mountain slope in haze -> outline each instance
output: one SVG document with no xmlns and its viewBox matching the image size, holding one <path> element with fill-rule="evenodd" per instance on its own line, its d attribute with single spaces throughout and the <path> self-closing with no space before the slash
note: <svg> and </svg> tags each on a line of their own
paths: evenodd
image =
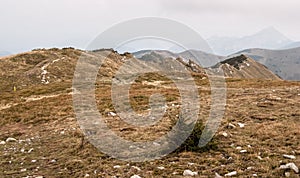
<svg viewBox="0 0 300 178">
<path fill-rule="evenodd" d="M 278 76 L 273 73 L 263 65 L 248 57 L 244 55 L 239 56 L 228 59 L 225 60 L 212 67 L 212 69 L 222 69 L 224 73 L 225 77 L 232 78 L 240 78 L 253 79 L 253 78 L 257 79 L 276 80 L 281 80 Z"/>
<path fill-rule="evenodd" d="M 225 59 L 225 57 L 224 56 L 220 56 L 204 52 L 195 50 L 190 50 L 179 53 L 179 57 L 186 59 L 189 59 L 197 61 L 202 67 L 209 67 L 216 64 L 217 63 Z"/>
<path fill-rule="evenodd" d="M 211 47 L 216 54 L 223 55 L 229 55 L 245 49 L 254 48 L 276 49 L 277 49 L 290 44 L 293 42 L 285 36 L 274 28 L 273 27 L 269 27 L 257 33 L 252 35 L 239 38 L 223 37 L 213 37 L 208 39 L 208 42 Z"/>
<path fill-rule="evenodd" d="M 278 49 L 286 49 L 299 48 L 300 46 L 300 42 L 299 41 L 297 42 L 293 42 Z"/>
<path fill-rule="evenodd" d="M 232 78 L 241 78 L 252 79 L 254 78 L 259 79 L 276 80 L 280 80 L 280 78 L 268 69 L 263 65 L 250 58 L 243 55 L 236 57 L 228 59 L 224 61 L 225 57 L 206 53 L 199 51 L 191 50 L 187 51 L 177 54 L 166 51 L 149 50 L 145 51 L 139 51 L 133 55 L 141 58 L 139 59 L 148 60 L 163 60 L 167 58 L 182 59 L 182 63 L 188 67 L 192 69 L 192 71 L 201 73 L 205 73 L 204 69 L 200 69 L 201 67 L 193 62 L 194 61 L 196 62 L 195 58 L 201 59 L 199 63 L 204 64 L 205 67 L 210 66 L 214 66 L 207 69 L 214 69 L 219 68 L 224 71 L 225 77 Z M 198 66 L 198 68 L 193 68 L 193 66 Z"/>
<path fill-rule="evenodd" d="M 133 53 L 134 57 L 143 59 L 146 60 L 144 59 L 158 58 L 162 59 L 167 58 L 176 58 L 179 56 L 175 53 L 172 53 L 172 52 L 165 50 L 140 50 L 142 51 L 138 51 Z"/>
<path fill-rule="evenodd" d="M 0 57 L 8 56 L 12 54 L 6 51 L 0 51 Z"/>
<path fill-rule="evenodd" d="M 212 54 L 200 51 L 194 50 L 190 50 L 179 53 L 173 53 L 169 51 L 163 50 L 142 50 L 144 51 L 139 51 L 132 54 L 137 58 L 146 59 L 154 59 L 161 58 L 159 59 L 171 58 L 180 58 L 184 61 L 187 62 L 190 60 L 197 62 L 197 63 L 203 67 L 209 67 L 225 59 L 225 57 Z"/>
<path fill-rule="evenodd" d="M 234 55 L 238 55 L 243 54 L 250 57 L 269 68 L 272 72 L 276 74 L 285 80 L 291 80 L 300 81 L 300 70 L 299 72 L 300 64 L 300 48 L 294 48 L 292 49 L 282 50 L 278 50 L 256 49 L 250 49 L 239 52 Z"/>
</svg>

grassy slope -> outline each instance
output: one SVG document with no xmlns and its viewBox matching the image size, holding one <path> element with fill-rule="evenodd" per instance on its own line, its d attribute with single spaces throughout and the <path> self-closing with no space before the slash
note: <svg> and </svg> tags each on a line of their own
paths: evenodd
<svg viewBox="0 0 300 178">
<path fill-rule="evenodd" d="M 1 93 L 1 102 L 17 104 L 12 107 L 0 110 L 0 140 L 5 140 L 9 137 L 14 137 L 20 141 L 0 145 L 0 177 L 13 177 L 36 176 L 41 175 L 47 177 L 82 177 L 88 174 L 93 177 L 105 177 L 112 176 L 129 177 L 135 173 L 143 177 L 172 177 L 176 175 L 181 176 L 185 168 L 194 171 L 198 171 L 199 175 L 212 177 L 216 172 L 222 175 L 232 171 L 238 171 L 238 175 L 244 177 L 250 177 L 254 174 L 264 177 L 283 177 L 285 172 L 279 169 L 280 164 L 292 162 L 300 166 L 300 133 L 299 129 L 300 83 L 296 82 L 254 80 L 232 79 L 227 79 L 227 103 L 225 116 L 214 139 L 214 143 L 218 147 L 202 152 L 185 152 L 173 153 L 162 159 L 143 163 L 130 163 L 113 159 L 100 152 L 85 139 L 76 121 L 72 105 L 72 97 L 69 93 L 71 85 L 68 81 L 64 82 L 54 82 L 47 85 L 33 85 L 15 92 L 9 91 Z M 167 96 L 170 105 L 178 103 L 178 92 L 169 81 L 159 76 L 144 76 L 133 85 L 130 91 L 132 107 L 139 112 L 144 113 L 147 108 L 147 100 L 149 95 L 159 91 Z M 168 131 L 177 109 L 171 107 L 160 124 L 144 129 L 132 127 L 121 122 L 117 118 L 107 117 L 107 121 L 115 132 L 124 138 L 137 141 L 144 140 L 152 140 Z M 110 84 L 99 79 L 96 93 L 99 111 L 106 116 L 108 112 L 113 110 L 110 100 Z M 198 80 L 199 90 L 201 98 L 201 107 L 200 119 L 204 120 L 208 116 L 210 99 L 207 80 Z M 140 81 L 144 80 L 153 81 L 154 79 L 163 80 L 162 85 L 154 86 L 149 83 L 145 85 Z M 296 154 L 296 160 L 288 160 L 283 158 L 283 154 Z M 52 96 L 38 100 L 30 100 L 33 94 L 35 97 Z M 241 153 L 235 148 L 240 146 L 249 152 Z M 237 123 L 247 124 L 244 128 L 238 128 Z M 236 125 L 236 129 L 228 127 L 229 123 Z M 116 165 L 120 165 L 119 170 L 112 167 Z M 159 166 L 164 166 L 165 170 L 158 169 Z M 142 170 L 138 170 L 131 166 L 137 166 Z M 228 133 L 228 137 L 223 136 L 224 132 Z M 263 160 L 258 159 L 259 155 Z M 292 176 L 297 176 L 292 172 Z"/>
</svg>

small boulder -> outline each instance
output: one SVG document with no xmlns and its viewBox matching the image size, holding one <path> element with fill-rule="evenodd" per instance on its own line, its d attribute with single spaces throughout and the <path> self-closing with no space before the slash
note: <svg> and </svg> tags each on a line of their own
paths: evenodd
<svg viewBox="0 0 300 178">
<path fill-rule="evenodd" d="M 233 129 L 237 127 L 231 123 L 229 123 L 228 126 L 229 129 Z"/>
<path fill-rule="evenodd" d="M 141 169 L 139 167 L 135 166 L 131 166 L 132 168 L 138 170 L 136 171 L 141 171 Z"/>
<path fill-rule="evenodd" d="M 129 178 L 142 178 L 138 175 L 134 175 Z"/>
<path fill-rule="evenodd" d="M 7 143 L 4 141 L 0 141 L 0 145 L 3 145 Z"/>
<path fill-rule="evenodd" d="M 158 167 L 157 168 L 157 169 L 162 170 L 164 170 L 166 168 L 162 166 Z"/>
<path fill-rule="evenodd" d="M 229 177 L 237 175 L 237 171 L 235 171 L 225 174 L 225 177 Z"/>
<path fill-rule="evenodd" d="M 285 165 L 282 165 L 281 164 L 280 169 L 284 169 L 285 170 L 290 169 L 294 171 L 295 173 L 299 173 L 299 168 L 293 163 L 289 163 Z"/>
<path fill-rule="evenodd" d="M 238 124 L 240 128 L 244 128 L 245 126 L 246 125 L 242 123 L 238 123 Z"/>
<path fill-rule="evenodd" d="M 224 178 L 222 176 L 217 173 L 215 173 L 215 178 Z"/>
<path fill-rule="evenodd" d="M 7 142 L 17 142 L 17 139 L 13 138 L 9 137 L 11 138 L 7 138 L 6 141 Z"/>
<path fill-rule="evenodd" d="M 115 169 L 118 169 L 122 167 L 118 165 L 116 165 L 112 167 Z"/>
<path fill-rule="evenodd" d="M 198 175 L 198 172 L 194 172 L 190 170 L 186 170 L 183 172 L 183 176 L 194 176 Z"/>
<path fill-rule="evenodd" d="M 297 158 L 293 155 L 285 155 L 287 154 L 283 155 L 284 158 L 291 159 L 295 159 Z"/>
<path fill-rule="evenodd" d="M 221 134 L 225 137 L 228 137 L 228 134 L 225 132 L 224 132 Z"/>
<path fill-rule="evenodd" d="M 113 112 L 109 112 L 109 115 L 114 117 L 118 115 L 117 114 Z"/>
</svg>

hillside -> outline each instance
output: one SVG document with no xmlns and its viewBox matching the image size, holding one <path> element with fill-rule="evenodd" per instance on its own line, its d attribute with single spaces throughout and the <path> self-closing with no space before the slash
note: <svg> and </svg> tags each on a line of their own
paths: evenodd
<svg viewBox="0 0 300 178">
<path fill-rule="evenodd" d="M 200 51 L 194 50 L 189 50 L 179 53 L 174 53 L 169 51 L 163 50 L 142 50 L 144 51 L 139 51 L 132 54 L 137 58 L 145 59 L 158 58 L 162 59 L 167 58 L 180 58 L 187 62 L 190 60 L 197 61 L 198 64 L 202 67 L 209 67 L 225 59 L 225 57 L 212 54 Z"/>
<path fill-rule="evenodd" d="M 167 134 L 179 117 L 183 106 L 179 90 L 172 80 L 159 73 L 150 73 L 141 75 L 132 83 L 128 94 L 130 99 L 129 103 L 137 114 L 148 115 L 150 110 L 149 99 L 154 94 L 160 94 L 166 97 L 166 112 L 160 121 L 148 127 L 139 127 L 122 121 L 112 102 L 112 81 L 121 65 L 129 61 L 128 69 L 133 72 L 143 69 L 143 61 L 132 58 L 131 54 L 119 54 L 112 50 L 99 50 L 92 52 L 83 51 L 70 48 L 63 49 L 41 49 L 0 59 L 0 102 L 0 177 L 129 177 L 136 175 L 143 177 L 182 177 L 186 169 L 197 173 L 197 177 L 213 177 L 217 174 L 223 176 L 232 172 L 236 171 L 237 177 L 283 177 L 287 175 L 298 177 L 299 173 L 289 168 L 279 168 L 291 162 L 300 167 L 300 150 L 299 146 L 300 134 L 299 128 L 300 104 L 300 83 L 278 80 L 226 78 L 226 111 L 215 136 L 211 142 L 203 149 L 193 150 L 184 149 L 170 154 L 161 159 L 137 163 L 119 160 L 111 157 L 98 150 L 87 140 L 78 124 L 74 109 L 73 96 L 76 91 L 72 87 L 75 65 L 79 58 L 83 56 L 92 61 L 102 60 L 103 65 L 99 70 L 95 86 L 95 98 L 98 110 L 110 129 L 119 136 L 127 140 L 138 142 L 153 141 L 163 135 Z M 211 110 L 211 94 L 210 81 L 200 72 L 204 69 L 191 62 L 186 62 L 179 58 L 175 58 L 180 62 L 192 73 L 193 78 L 187 78 L 184 82 L 194 81 L 198 90 L 200 107 L 198 115 L 200 123 L 205 123 Z M 237 63 L 232 58 L 224 63 L 229 63 L 241 69 L 246 63 Z M 163 61 L 155 58 L 152 62 L 161 66 Z M 94 128 L 91 133 L 96 132 L 98 128 Z M 18 88 L 13 90 L 14 85 Z"/>
<path fill-rule="evenodd" d="M 34 85 L 39 85 L 52 83 L 59 82 L 71 82 L 76 62 L 82 51 L 72 49 L 67 47 L 66 49 L 36 50 L 29 52 L 11 56 L 0 58 L 0 80 L 1 84 L 0 91 L 11 91 L 14 85 L 19 89 L 27 88 Z"/>
<path fill-rule="evenodd" d="M 242 51 L 234 55 L 238 55 L 242 54 L 246 55 L 250 57 L 269 68 L 270 70 L 285 80 L 291 80 L 300 81 L 300 74 L 299 70 L 300 66 L 300 48 L 292 48 L 294 49 L 278 50 L 254 49 L 250 49 Z"/>
<path fill-rule="evenodd" d="M 223 69 L 225 77 L 232 78 L 243 78 L 250 79 L 252 78 L 270 80 L 281 80 L 278 76 L 273 73 L 263 65 L 248 57 L 244 55 L 242 55 L 225 60 L 212 67 L 213 68 Z"/>
<path fill-rule="evenodd" d="M 300 47 L 300 43 L 298 40 L 297 42 L 293 42 L 287 45 L 283 46 L 280 48 L 279 47 L 279 51 L 281 49 L 288 49 L 299 48 Z"/>
</svg>

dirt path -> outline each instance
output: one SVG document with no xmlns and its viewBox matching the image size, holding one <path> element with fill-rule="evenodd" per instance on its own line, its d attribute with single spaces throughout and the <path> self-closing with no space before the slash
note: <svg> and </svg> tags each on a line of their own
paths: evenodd
<svg viewBox="0 0 300 178">
<path fill-rule="evenodd" d="M 51 98 L 58 97 L 62 95 L 71 95 L 73 94 L 71 91 L 70 93 L 64 94 L 47 95 L 36 96 L 33 96 L 25 98 L 24 97 L 25 101 L 24 102 L 16 103 L 11 103 L 4 105 L 0 105 L 0 111 L 3 110 L 8 109 L 12 107 L 16 106 L 20 104 L 28 103 L 29 102 L 41 100 L 47 98 Z"/>
</svg>

